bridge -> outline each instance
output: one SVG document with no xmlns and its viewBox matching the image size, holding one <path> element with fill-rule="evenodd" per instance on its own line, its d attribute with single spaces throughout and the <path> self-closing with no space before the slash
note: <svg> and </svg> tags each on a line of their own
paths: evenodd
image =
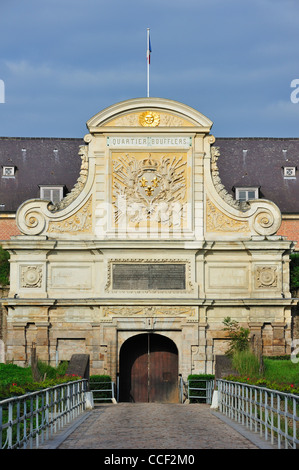
<svg viewBox="0 0 299 470">
<path fill-rule="evenodd" d="M 196 389 L 192 380 L 193 389 L 187 388 L 189 395 L 180 393 L 181 401 L 176 403 L 158 402 L 118 402 L 115 397 L 113 382 L 103 383 L 104 390 L 100 389 L 101 384 L 97 384 L 94 391 L 87 390 L 91 383 L 86 379 L 81 379 L 0 401 L 0 442 L 3 449 L 35 448 L 50 449 L 125 449 L 175 449 L 179 450 L 218 449 L 272 449 L 277 448 L 298 449 L 299 419 L 298 412 L 299 396 L 261 387 L 218 379 L 211 400 L 210 386 L 206 385 L 206 390 L 200 388 L 200 393 L 204 393 L 204 400 L 200 396 L 201 403 L 189 403 Z"/>
<path fill-rule="evenodd" d="M 182 453 L 182 449 L 188 451 L 188 455 L 192 454 L 191 450 L 204 449 L 274 449 L 273 445 L 267 443 L 254 433 L 248 431 L 212 410 L 208 404 L 172 404 L 150 403 L 120 403 L 116 404 L 97 404 L 93 410 L 85 413 L 66 429 L 40 447 L 46 449 L 98 449 L 107 450 L 160 450 L 169 453 L 169 449 L 178 450 Z M 107 456 L 111 455 L 107 451 Z"/>
</svg>

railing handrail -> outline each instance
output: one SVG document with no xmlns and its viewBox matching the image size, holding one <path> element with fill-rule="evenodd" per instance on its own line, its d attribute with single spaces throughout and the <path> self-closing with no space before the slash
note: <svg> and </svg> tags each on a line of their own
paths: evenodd
<svg viewBox="0 0 299 470">
<path fill-rule="evenodd" d="M 218 379 L 217 378 L 216 383 L 220 382 L 224 382 L 241 385 L 244 386 L 259 389 L 264 390 L 269 392 L 278 393 L 285 396 L 290 398 L 294 398 L 299 400 L 299 395 L 281 391 L 280 390 L 272 389 L 258 385 L 248 384 L 244 382 L 231 381 L 222 379 Z"/>
<path fill-rule="evenodd" d="M 201 378 L 193 379 L 193 378 L 187 380 L 188 386 L 188 399 L 205 399 L 207 404 L 211 403 L 212 399 L 212 390 L 215 379 L 213 378 Z M 190 382 L 205 382 L 205 387 L 190 387 Z M 206 393 L 205 395 L 199 396 L 195 395 L 191 395 L 190 392 L 191 390 L 200 391 L 205 391 Z"/>
<path fill-rule="evenodd" d="M 251 430 L 259 433 L 266 441 L 271 438 L 271 444 L 276 445 L 280 450 L 283 440 L 285 449 L 291 447 L 295 449 L 299 447 L 299 418 L 297 409 L 299 405 L 299 395 L 285 392 L 258 385 L 250 384 L 222 379 L 217 379 L 216 383 L 218 390 L 218 401 L 219 411 L 240 424 L 245 426 Z"/>
<path fill-rule="evenodd" d="M 59 388 L 62 386 L 64 386 L 81 382 L 86 382 L 87 384 L 88 380 L 86 379 L 80 379 L 80 380 L 64 382 L 62 384 L 58 384 L 50 387 L 44 388 L 31 392 L 26 393 L 22 395 L 18 395 L 11 397 L 5 399 L 0 401 L 0 405 L 6 404 L 7 403 L 11 401 L 17 401 L 25 398 L 29 398 L 30 396 L 34 396 L 47 391 Z"/>
<path fill-rule="evenodd" d="M 114 401 L 115 399 L 115 385 L 114 381 L 90 381 L 89 384 L 89 389 L 93 396 L 93 401 L 99 401 L 110 400 Z M 95 397 L 93 394 L 97 392 L 109 392 L 111 393 L 111 397 Z M 103 383 L 110 386 L 110 388 L 100 389 L 94 389 L 90 386 L 92 385 L 97 384 L 103 384 Z"/>
<path fill-rule="evenodd" d="M 69 423 L 85 410 L 86 406 L 85 392 L 87 391 L 88 379 L 80 379 L 67 382 L 35 391 L 25 394 L 8 398 L 0 401 L 0 448 L 6 448 L 10 449 L 23 447 L 27 449 L 27 443 L 32 449 L 35 439 L 35 447 L 38 448 L 40 443 L 42 443 L 58 431 L 65 425 Z M 6 409 L 7 416 L 3 413 L 3 409 Z M 2 433 L 6 431 L 6 436 Z"/>
</svg>

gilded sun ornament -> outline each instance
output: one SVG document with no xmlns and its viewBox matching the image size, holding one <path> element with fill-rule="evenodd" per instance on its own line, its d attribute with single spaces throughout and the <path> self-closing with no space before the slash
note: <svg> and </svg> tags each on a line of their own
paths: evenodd
<svg viewBox="0 0 299 470">
<path fill-rule="evenodd" d="M 159 125 L 160 121 L 160 116 L 158 113 L 150 111 L 146 111 L 146 112 L 141 113 L 139 117 L 139 124 L 145 127 L 155 127 Z"/>
</svg>

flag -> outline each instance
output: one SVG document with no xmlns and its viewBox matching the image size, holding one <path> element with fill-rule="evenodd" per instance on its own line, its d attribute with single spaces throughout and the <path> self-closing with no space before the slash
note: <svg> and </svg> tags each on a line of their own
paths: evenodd
<svg viewBox="0 0 299 470">
<path fill-rule="evenodd" d="M 148 43 L 147 58 L 149 65 L 150 63 L 150 56 L 152 51 L 151 46 L 150 36 L 148 33 Z"/>
</svg>

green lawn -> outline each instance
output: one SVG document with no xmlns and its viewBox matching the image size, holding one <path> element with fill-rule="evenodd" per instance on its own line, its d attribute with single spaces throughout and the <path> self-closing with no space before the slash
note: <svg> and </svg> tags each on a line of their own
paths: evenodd
<svg viewBox="0 0 299 470">
<path fill-rule="evenodd" d="M 259 362 L 257 358 L 251 351 L 246 350 L 237 353 L 233 356 L 232 361 L 233 368 L 238 371 L 237 375 L 230 375 L 224 378 L 227 380 L 242 382 L 252 385 L 256 385 L 289 393 L 299 394 L 299 362 L 295 363 L 289 356 L 273 358 L 269 357 L 263 357 L 264 369 L 265 370 L 261 371 Z"/>
<path fill-rule="evenodd" d="M 264 358 L 264 363 L 265 369 L 264 376 L 267 380 L 275 382 L 291 384 L 299 386 L 299 361 L 297 364 L 293 362 L 289 359 L 284 360 Z"/>
</svg>

